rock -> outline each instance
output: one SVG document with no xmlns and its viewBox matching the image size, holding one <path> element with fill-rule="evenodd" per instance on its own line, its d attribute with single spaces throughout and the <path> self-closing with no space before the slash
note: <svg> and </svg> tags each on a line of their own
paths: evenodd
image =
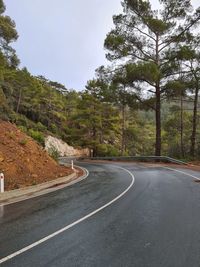
<svg viewBox="0 0 200 267">
<path fill-rule="evenodd" d="M 7 160 L 7 163 L 11 163 L 14 162 L 14 159 L 11 159 L 11 158 Z"/>
<path fill-rule="evenodd" d="M 75 156 L 79 157 L 84 156 L 89 156 L 90 152 L 89 153 L 89 149 L 77 149 L 71 146 L 70 146 L 66 143 L 60 139 L 56 138 L 52 136 L 49 136 L 45 138 L 45 150 L 47 151 L 51 151 L 52 148 L 56 150 L 59 154 L 61 156 Z"/>
</svg>

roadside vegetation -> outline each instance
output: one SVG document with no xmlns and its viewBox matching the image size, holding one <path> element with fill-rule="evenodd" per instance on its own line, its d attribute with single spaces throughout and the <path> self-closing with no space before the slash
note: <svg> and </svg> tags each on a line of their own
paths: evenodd
<svg viewBox="0 0 200 267">
<path fill-rule="evenodd" d="M 199 33 L 200 9 L 192 9 L 191 1 L 160 0 L 161 9 L 155 12 L 151 6 L 151 1 L 133 0 L 126 0 L 122 1 L 124 13 L 113 17 L 114 26 L 105 39 L 106 56 L 112 63 L 107 66 L 100 66 L 96 71 L 96 76 L 88 82 L 81 92 L 70 90 L 60 83 L 52 81 L 42 76 L 34 77 L 26 68 L 20 69 L 19 60 L 11 44 L 17 40 L 18 36 L 15 25 L 11 18 L 5 15 L 5 4 L 0 0 L 0 118 L 14 123 L 44 147 L 44 136 L 49 133 L 59 137 L 71 145 L 91 148 L 91 156 L 144 155 L 164 155 L 184 159 L 200 159 L 199 95 L 200 83 L 200 37 Z M 26 140 L 21 140 L 21 145 L 26 146 Z"/>
</svg>

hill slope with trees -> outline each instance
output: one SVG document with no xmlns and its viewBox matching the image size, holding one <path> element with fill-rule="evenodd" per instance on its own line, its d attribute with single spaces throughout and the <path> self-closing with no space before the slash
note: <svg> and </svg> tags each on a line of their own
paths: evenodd
<svg viewBox="0 0 200 267">
<path fill-rule="evenodd" d="M 124 0 L 122 3 L 124 10 L 122 14 L 113 17 L 114 29 L 106 36 L 105 43 L 108 59 L 115 63 L 110 66 L 102 66 L 97 69 L 95 78 L 89 81 L 86 86 L 81 92 L 67 89 L 64 85 L 41 76 L 35 77 L 26 68 L 20 69 L 15 50 L 11 46 L 12 42 L 17 40 L 18 35 L 14 23 L 9 17 L 4 15 L 5 7 L 2 0 L 0 2 L 0 118 L 14 123 L 23 131 L 44 146 L 44 136 L 50 134 L 57 136 L 72 146 L 90 148 L 92 156 L 141 155 L 167 155 L 180 158 L 200 158 L 199 99 L 199 82 L 200 76 L 199 57 L 200 40 L 199 33 L 200 9 L 192 10 L 191 1 L 186 0 L 182 1 L 160 1 L 160 10 L 156 11 L 152 9 L 151 1 Z"/>
</svg>

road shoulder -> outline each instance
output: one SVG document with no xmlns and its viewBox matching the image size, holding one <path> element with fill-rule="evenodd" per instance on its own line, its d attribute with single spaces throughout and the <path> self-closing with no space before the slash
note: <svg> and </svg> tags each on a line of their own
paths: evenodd
<svg viewBox="0 0 200 267">
<path fill-rule="evenodd" d="M 22 201 L 28 199 L 43 195 L 63 188 L 67 186 L 69 186 L 80 181 L 84 179 L 88 176 L 88 171 L 84 168 L 80 167 L 76 167 L 73 173 L 69 175 L 64 177 L 58 178 L 54 180 L 39 184 L 38 185 L 30 186 L 14 190 L 4 192 L 4 193 L 0 194 L 0 206 L 2 206 Z"/>
</svg>

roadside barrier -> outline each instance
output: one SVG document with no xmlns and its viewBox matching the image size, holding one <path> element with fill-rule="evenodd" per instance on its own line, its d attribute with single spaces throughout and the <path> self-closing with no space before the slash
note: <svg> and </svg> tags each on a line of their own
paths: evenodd
<svg viewBox="0 0 200 267">
<path fill-rule="evenodd" d="M 80 157 L 75 159 L 80 160 L 100 160 L 117 161 L 129 161 L 152 162 L 156 162 L 173 163 L 183 165 L 188 165 L 188 163 L 183 161 L 179 160 L 166 156 L 121 156 L 117 157 Z"/>
<path fill-rule="evenodd" d="M 74 170 L 74 162 L 75 161 L 71 160 L 71 169 Z"/>
<path fill-rule="evenodd" d="M 2 173 L 0 173 L 0 193 L 4 193 L 4 174 Z"/>
<path fill-rule="evenodd" d="M 78 160 L 100 160 L 117 161 L 131 161 L 150 162 L 156 162 L 173 163 L 183 165 L 188 165 L 188 163 L 183 161 L 179 160 L 166 156 L 119 156 L 115 157 L 62 157 L 58 158 L 61 160 L 65 160 L 65 162 L 69 162 L 73 160 L 75 161 Z M 71 165 L 72 167 L 72 164 Z"/>
</svg>

